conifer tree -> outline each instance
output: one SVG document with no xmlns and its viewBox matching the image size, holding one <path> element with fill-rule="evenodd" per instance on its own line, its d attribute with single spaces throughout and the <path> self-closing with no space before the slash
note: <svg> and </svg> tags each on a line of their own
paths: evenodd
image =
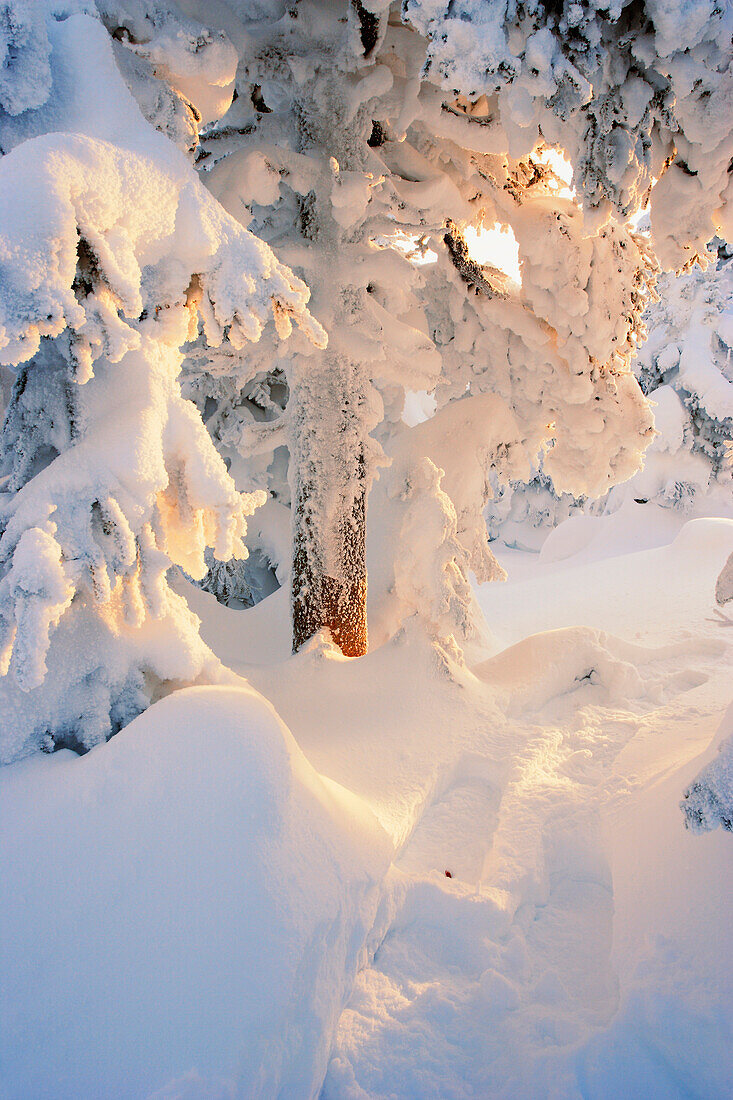
<svg viewBox="0 0 733 1100">
<path fill-rule="evenodd" d="M 243 378 L 238 363 L 209 359 L 196 380 L 200 396 L 214 392 L 207 377 L 216 378 L 217 401 L 230 443 L 241 435 L 241 453 L 261 455 L 276 432 L 289 451 L 293 525 L 292 593 L 295 646 L 326 625 L 347 654 L 365 652 L 365 500 L 384 444 L 396 430 L 406 389 L 437 389 L 439 406 L 493 392 L 516 420 L 510 438 L 485 427 L 482 448 L 487 478 L 527 477 L 541 454 L 557 488 L 596 495 L 634 473 L 652 436 L 652 417 L 628 366 L 643 333 L 641 316 L 650 296 L 657 265 L 648 244 L 624 223 L 652 193 L 653 245 L 668 268 L 705 260 L 704 242 L 725 225 L 731 128 L 728 103 L 730 12 L 703 3 L 699 12 L 660 4 L 562 5 L 409 0 L 399 5 L 323 0 L 251 4 L 229 0 L 216 24 L 238 45 L 237 98 L 227 115 L 205 135 L 200 165 L 211 190 L 231 213 L 267 240 L 313 289 L 313 311 L 331 335 L 323 356 L 291 344 L 286 355 L 262 345 Z M 470 259 L 464 230 L 497 224 L 511 227 L 519 246 L 522 287 Z M 277 429 L 249 424 L 240 398 L 248 384 L 265 381 L 275 371 L 288 382 L 290 401 Z M 575 192 L 565 189 L 552 170 L 548 147 L 563 151 L 572 164 Z M 484 578 L 497 572 L 474 524 L 474 562 Z"/>
<path fill-rule="evenodd" d="M 281 333 L 293 315 L 322 344 L 326 337 L 307 315 L 307 289 L 264 246 L 227 215 L 202 186 L 185 155 L 143 119 L 116 66 L 110 34 L 96 14 L 60 12 L 50 5 L 13 5 L 6 28 L 13 37 L 8 55 L 14 78 L 4 93 L 0 118 L 0 359 L 17 371 L 3 430 L 3 479 L 0 485 L 0 752 L 5 760 L 39 747 L 89 748 L 118 730 L 155 698 L 181 683 L 218 677 L 218 664 L 198 636 L 198 622 L 167 582 L 171 562 L 201 576 L 207 546 L 224 561 L 243 551 L 242 536 L 259 496 L 238 494 L 195 409 L 180 393 L 181 347 L 199 333 L 211 345 L 226 340 L 241 353 L 274 316 Z"/>
</svg>

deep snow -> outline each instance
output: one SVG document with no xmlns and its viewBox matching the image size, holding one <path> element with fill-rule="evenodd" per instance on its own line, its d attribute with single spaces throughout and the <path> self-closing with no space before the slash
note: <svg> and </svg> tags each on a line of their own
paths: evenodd
<svg viewBox="0 0 733 1100">
<path fill-rule="evenodd" d="M 290 658 L 283 590 L 248 611 L 232 611 L 180 580 L 203 623 L 203 638 L 277 708 L 246 686 L 188 689 L 159 702 L 110 742 L 79 761 L 66 752 L 5 768 L 2 796 L 3 966 L 3 1100 L 159 1097 L 168 1100 L 317 1096 L 337 1100 L 507 1097 L 516 1100 L 636 1097 L 719 1100 L 731 1094 L 730 835 L 687 833 L 679 806 L 684 788 L 714 753 L 731 689 L 731 639 L 712 614 L 715 579 L 733 544 L 733 520 L 687 522 L 671 541 L 654 505 L 636 511 L 561 528 L 541 557 L 506 552 L 501 562 L 519 578 L 476 591 L 496 642 L 471 669 L 430 644 L 416 622 L 361 660 L 347 660 L 321 639 Z"/>
<path fill-rule="evenodd" d="M 356 797 L 317 775 L 265 699 L 244 687 L 189 688 L 166 698 L 130 724 L 120 736 L 79 759 L 66 750 L 47 758 L 33 757 L 0 772 L 3 841 L 0 874 L 4 887 L 2 953 L 3 1050 L 1 1095 L 19 1100 L 146 1097 L 167 1085 L 166 1096 L 224 1097 L 240 1073 L 248 1096 L 312 1096 L 325 1072 L 332 1032 L 358 963 L 362 941 L 373 923 L 379 884 L 389 863 L 390 845 L 371 813 Z"/>
</svg>

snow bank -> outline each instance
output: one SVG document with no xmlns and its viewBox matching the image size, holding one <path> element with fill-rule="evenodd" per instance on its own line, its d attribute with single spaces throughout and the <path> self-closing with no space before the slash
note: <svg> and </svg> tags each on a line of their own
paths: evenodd
<svg viewBox="0 0 733 1100">
<path fill-rule="evenodd" d="M 539 552 L 539 562 L 545 565 L 569 561 L 576 565 L 582 562 L 594 561 L 667 545 L 676 536 L 689 518 L 680 512 L 673 512 L 649 501 L 643 504 L 628 496 L 617 511 L 606 515 L 572 514 L 548 534 Z"/>
<path fill-rule="evenodd" d="M 566 695 L 586 682 L 599 689 L 609 704 L 627 702 L 633 699 L 662 698 L 665 693 L 665 677 L 656 675 L 645 667 L 690 653 L 690 642 L 653 649 L 632 645 L 604 632 L 586 627 L 568 627 L 532 635 L 473 668 L 474 675 L 492 687 L 503 700 L 502 709 L 510 714 L 534 712 L 556 697 Z M 724 643 L 711 639 L 698 643 L 701 652 L 720 653 Z M 679 688 L 681 679 L 677 675 L 674 685 Z"/>
<path fill-rule="evenodd" d="M 379 885 L 392 851 L 383 832 L 360 800 L 314 772 L 269 704 L 248 687 L 187 689 L 158 703 L 111 741 L 78 760 L 68 752 L 21 762 L 2 771 L 0 877 L 4 885 L 2 942 L 3 1100 L 144 1097 L 167 1085 L 164 1097 L 315 1096 L 320 1086 L 336 1021 L 350 988 L 363 942 L 373 922 Z"/>
<path fill-rule="evenodd" d="M 658 507 L 634 505 L 639 515 L 635 528 L 613 516 L 596 518 L 598 534 L 586 551 L 586 531 L 575 546 L 576 555 L 570 553 L 559 563 L 540 564 L 527 581 L 515 586 L 510 576 L 507 585 L 481 585 L 477 597 L 493 631 L 507 644 L 519 641 L 531 633 L 561 626 L 592 625 L 632 642 L 644 635 L 647 644 L 659 644 L 686 637 L 685 630 L 703 625 L 714 603 L 715 579 L 733 546 L 733 521 L 728 519 L 698 519 L 687 522 L 670 545 L 653 545 L 660 535 Z M 646 549 L 632 554 L 631 541 L 634 531 Z M 670 618 L 670 600 L 675 603 L 675 616 Z M 604 548 L 611 556 L 600 562 Z M 557 529 L 559 539 L 564 525 Z"/>
</svg>

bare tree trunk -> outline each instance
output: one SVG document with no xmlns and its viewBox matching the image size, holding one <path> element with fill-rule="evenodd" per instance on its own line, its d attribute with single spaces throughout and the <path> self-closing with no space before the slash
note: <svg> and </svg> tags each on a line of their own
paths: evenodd
<svg viewBox="0 0 733 1100">
<path fill-rule="evenodd" d="M 367 652 L 366 495 L 366 468 L 359 403 L 353 394 L 354 372 L 347 363 L 330 361 L 330 369 L 311 374 L 291 391 L 291 406 L 296 410 L 291 453 L 293 536 L 292 610 L 293 652 L 323 628 L 329 629 L 334 641 L 346 656 L 361 656 Z"/>
</svg>

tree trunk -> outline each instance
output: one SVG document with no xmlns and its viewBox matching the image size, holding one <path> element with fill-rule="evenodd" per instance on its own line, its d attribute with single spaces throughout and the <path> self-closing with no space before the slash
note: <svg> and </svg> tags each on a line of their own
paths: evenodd
<svg viewBox="0 0 733 1100">
<path fill-rule="evenodd" d="M 328 628 L 335 642 L 346 656 L 361 656 L 367 652 L 366 493 L 366 466 L 356 374 L 351 364 L 331 359 L 328 370 L 311 373 L 293 387 L 290 407 L 295 409 L 291 455 L 293 535 L 292 611 L 293 652 L 323 628 Z"/>
</svg>

